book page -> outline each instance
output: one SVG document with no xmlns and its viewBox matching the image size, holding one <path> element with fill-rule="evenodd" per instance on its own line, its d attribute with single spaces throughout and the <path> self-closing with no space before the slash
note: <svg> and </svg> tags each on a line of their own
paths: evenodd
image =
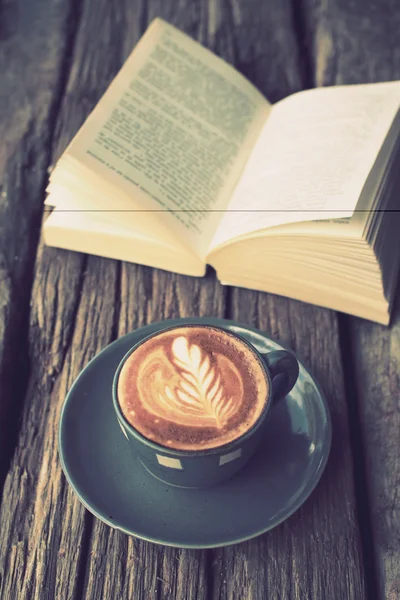
<svg viewBox="0 0 400 600">
<path fill-rule="evenodd" d="M 276 104 L 262 130 L 212 243 L 213 248 L 251 232 L 279 225 L 309 220 L 345 218 L 352 215 L 361 194 L 363 187 L 394 120 L 400 104 L 400 82 L 343 86 L 304 91 L 293 95 Z"/>
<path fill-rule="evenodd" d="M 145 228 L 142 223 L 138 223 L 136 228 L 120 225 L 98 218 L 93 213 L 67 212 L 53 211 L 44 223 L 43 230 L 44 241 L 48 245 L 75 251 L 93 254 L 114 259 L 127 261 L 175 272 L 187 275 L 198 276 L 203 276 L 205 272 L 205 263 L 193 254 L 187 251 L 175 236 L 166 237 L 151 227 Z"/>
<path fill-rule="evenodd" d="M 147 31 L 121 70 L 68 149 L 68 156 L 98 173 L 118 187 L 119 199 L 123 190 L 125 198 L 123 217 L 126 224 L 130 223 L 129 202 L 130 197 L 163 220 L 201 256 L 205 255 L 235 185 L 270 109 L 269 103 L 244 77 L 221 59 L 175 28 L 157 18 Z M 110 197 L 110 209 L 117 200 Z"/>
</svg>

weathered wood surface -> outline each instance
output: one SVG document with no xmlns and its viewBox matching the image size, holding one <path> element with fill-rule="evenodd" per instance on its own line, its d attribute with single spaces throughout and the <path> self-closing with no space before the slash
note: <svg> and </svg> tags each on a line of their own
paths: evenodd
<svg viewBox="0 0 400 600">
<path fill-rule="evenodd" d="M 176 598 L 206 598 L 205 553 L 159 548 L 141 541 L 135 541 L 93 519 L 83 508 L 66 485 L 57 456 L 56 432 L 59 413 L 65 393 L 80 370 L 92 356 L 119 334 L 153 320 L 191 314 L 223 315 L 225 291 L 211 277 L 200 281 L 129 265 L 122 266 L 113 261 L 86 257 L 41 247 L 36 265 L 30 321 L 29 353 L 31 374 L 26 395 L 19 440 L 5 485 L 0 516 L 2 567 L 0 597 L 26 599 L 139 597 L 169 597 L 172 592 Z M 71 59 L 71 68 L 61 106 L 55 125 L 50 163 L 55 161 L 96 102 L 140 35 L 143 25 L 137 16 L 142 8 L 128 3 L 118 11 L 107 3 L 86 2 L 82 8 L 82 15 Z M 97 44 L 99 29 L 103 34 L 103 44 Z M 122 22 L 126 28 L 126 36 L 120 36 Z M 121 46 L 111 44 L 113 39 L 121 41 Z"/>
<path fill-rule="evenodd" d="M 374 554 L 380 597 L 395 600 L 400 597 L 400 502 L 399 497 L 400 481 L 400 305 L 398 301 L 390 330 L 378 325 L 353 319 L 349 326 L 353 338 L 351 353 L 354 363 L 354 374 L 356 381 L 353 388 L 355 401 L 360 421 L 364 455 L 364 476 L 368 484 L 368 495 L 365 499 L 365 507 L 368 511 L 370 524 L 372 528 Z"/>
<path fill-rule="evenodd" d="M 193 279 L 107 260 L 40 247 L 33 265 L 47 170 L 62 152 L 152 18 L 159 15 L 171 21 L 236 65 L 273 101 L 293 91 L 317 84 L 395 78 L 399 56 L 384 43 L 388 35 L 395 35 L 394 7 L 385 6 L 384 16 L 370 3 L 273 1 L 197 2 L 74 0 L 20 0 L 0 7 L 0 60 L 3 95 L 8 102 L 0 105 L 1 138 L 8 142 L 0 147 L 0 402 L 0 452 L 5 480 L 0 513 L 0 598 L 24 600 L 137 598 L 200 599 L 332 599 L 397 598 L 399 541 L 398 510 L 399 455 L 396 445 L 399 375 L 399 322 L 390 330 L 272 295 L 221 288 L 210 271 L 206 279 Z M 57 422 L 64 395 L 81 368 L 112 339 L 149 321 L 187 315 L 229 316 L 271 332 L 297 349 L 319 378 L 329 400 L 334 422 L 333 450 L 327 470 L 312 497 L 286 523 L 258 539 L 233 547 L 206 552 L 163 548 L 128 537 L 103 525 L 79 504 L 62 475 L 56 447 Z M 356 411 L 353 397 L 349 397 L 348 366 L 342 367 L 340 342 L 352 342 L 353 356 L 343 350 L 358 378 Z M 371 514 L 362 507 L 368 486 Z M 361 416 L 362 432 L 358 432 L 358 412 Z M 385 402 L 376 405 L 377 393 Z"/>
<path fill-rule="evenodd" d="M 44 189 L 46 181 L 54 119 L 63 93 L 64 83 L 63 75 L 67 67 L 67 48 L 74 33 L 67 26 L 72 6 L 55 0 L 36 0 L 32 2 L 20 0 L 14 2 L 0 2 L 0 267 L 0 489 L 16 438 L 19 412 L 23 399 L 27 367 L 27 343 L 29 303 L 36 246 L 39 234 Z"/>
<path fill-rule="evenodd" d="M 332 449 L 326 471 L 314 493 L 298 512 L 280 526 L 261 537 L 237 548 L 221 549 L 216 575 L 230 568 L 237 576 L 221 585 L 221 597 L 232 598 L 238 586 L 242 591 L 241 598 L 292 598 L 298 600 L 308 597 L 318 599 L 349 598 L 366 598 L 360 536 L 357 515 L 349 426 L 340 351 L 337 318 L 332 311 L 271 295 L 238 289 L 233 291 L 231 317 L 243 322 L 251 321 L 259 328 L 288 343 L 311 368 L 321 383 L 327 397 L 332 417 L 333 429 Z M 257 581 L 253 580 L 253 573 L 258 573 Z"/>
<path fill-rule="evenodd" d="M 351 415 L 357 487 L 359 491 L 359 517 L 364 549 L 364 560 L 370 588 L 374 590 L 375 597 L 396 600 L 400 597 L 400 404 L 400 306 L 398 301 L 390 328 L 345 316 L 341 317 L 343 355 L 347 382 L 348 404 Z M 400 46 L 398 35 L 400 24 L 400 5 L 391 1 L 343 3 L 339 0 L 313 1 L 307 4 L 307 14 L 316 14 L 316 20 L 307 22 L 315 85 L 331 85 L 400 79 Z"/>
<path fill-rule="evenodd" d="M 217 598 L 246 598 L 253 600 L 260 598 L 292 598 L 298 600 L 308 597 L 317 599 L 350 598 L 365 598 L 366 594 L 353 471 L 348 419 L 341 358 L 337 317 L 330 311 L 272 295 L 237 289 L 232 292 L 229 317 L 250 323 L 288 342 L 301 355 L 322 383 L 329 402 L 333 420 L 333 440 L 331 457 L 325 475 L 310 500 L 288 521 L 262 537 L 237 546 L 219 550 L 215 553 L 214 584 Z M 279 14 L 272 15 L 265 6 L 265 14 L 258 12 L 258 30 L 255 34 L 259 42 L 257 62 L 258 69 L 248 74 L 268 98 L 276 99 L 302 88 L 312 86 L 312 58 L 308 48 L 302 40 L 303 31 L 298 29 L 296 38 L 293 25 L 306 28 L 307 24 L 295 5 L 283 2 L 279 6 Z M 248 3 L 242 1 L 240 14 L 245 14 Z"/>
</svg>

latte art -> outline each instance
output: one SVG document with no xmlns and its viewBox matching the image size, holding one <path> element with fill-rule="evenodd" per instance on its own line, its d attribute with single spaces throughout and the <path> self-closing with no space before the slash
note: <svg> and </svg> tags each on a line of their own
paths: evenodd
<svg viewBox="0 0 400 600">
<path fill-rule="evenodd" d="M 213 358 L 214 366 L 209 358 L 196 343 L 191 345 L 185 336 L 177 336 L 171 343 L 171 361 L 166 353 L 157 348 L 147 357 L 145 362 L 138 370 L 138 391 L 143 407 L 156 416 L 170 419 L 176 423 L 189 426 L 203 425 L 222 429 L 237 410 L 239 404 L 243 398 L 243 388 L 240 375 L 233 363 L 222 354 L 216 354 Z M 235 396 L 228 394 L 223 384 L 224 380 L 236 381 L 237 389 Z"/>
<path fill-rule="evenodd" d="M 263 367 L 255 353 L 240 339 L 222 330 L 206 326 L 187 326 L 164 331 L 146 340 L 129 356 L 120 373 L 118 381 L 118 399 L 122 412 L 129 423 L 147 438 L 167 447 L 190 450 L 204 449 L 223 445 L 237 438 L 250 428 L 260 416 L 268 396 L 268 384 Z"/>
</svg>

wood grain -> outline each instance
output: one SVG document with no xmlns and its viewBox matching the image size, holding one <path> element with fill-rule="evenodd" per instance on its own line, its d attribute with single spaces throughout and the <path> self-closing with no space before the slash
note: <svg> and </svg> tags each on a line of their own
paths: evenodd
<svg viewBox="0 0 400 600">
<path fill-rule="evenodd" d="M 309 53 L 310 69 L 314 86 L 361 83 L 391 80 L 399 77 L 398 71 L 400 64 L 400 46 L 397 35 L 400 17 L 400 9 L 398 3 L 387 0 L 363 2 L 359 0 L 350 3 L 339 0 L 304 0 L 302 4 L 303 8 L 303 17 L 304 37 Z"/>
<path fill-rule="evenodd" d="M 124 534 L 111 530 L 95 519 L 91 538 L 84 587 L 84 598 L 89 599 L 101 599 L 133 597 L 184 598 L 205 599 L 207 586 L 204 552 L 158 548 L 146 542 L 129 540 Z M 100 95 L 106 84 L 104 72 L 111 78 L 154 15 L 167 16 L 173 22 L 178 22 L 171 14 L 165 15 L 161 6 L 149 4 L 145 9 L 141 4 L 121 3 L 117 11 L 107 2 L 85 2 L 70 81 L 68 85 L 65 105 L 67 113 L 62 112 L 60 119 L 63 128 L 70 131 L 80 124 L 69 119 L 69 114 L 81 106 L 80 90 L 93 87 Z M 195 315 L 206 315 L 222 316 L 224 311 L 224 292 L 210 272 L 206 279 L 200 280 L 154 270 L 139 266 L 123 264 L 120 279 L 120 286 L 116 295 L 119 307 L 116 334 L 121 335 L 148 322 L 180 316 Z M 98 46 L 97 41 L 99 27 L 106 28 L 105 39 L 113 39 L 121 35 L 120 23 L 126 23 L 120 46 L 115 48 L 112 64 L 107 64 L 110 45 Z M 187 30 L 190 25 L 182 15 L 177 24 Z M 86 76 L 89 72 L 91 80 L 86 82 Z M 95 54 L 87 51 L 92 48 L 96 49 Z M 96 19 L 91 18 L 95 10 Z"/>
<path fill-rule="evenodd" d="M 261 5 L 255 0 L 182 0 L 178 3 L 158 0 L 89 0 L 62 2 L 55 0 L 21 0 L 0 5 L 0 71 L 6 73 L 4 96 L 11 105 L 0 104 L 0 183 L 0 431 L 0 452 L 4 472 L 11 457 L 0 510 L 0 598 L 24 600 L 137 598 L 178 599 L 343 599 L 367 599 L 359 529 L 365 523 L 357 511 L 354 481 L 359 483 L 358 499 L 365 493 L 364 478 L 356 478 L 352 467 L 362 462 L 352 456 L 349 429 L 356 426 L 355 413 L 346 402 L 337 317 L 332 312 L 267 294 L 221 288 L 211 269 L 202 280 L 40 246 L 34 268 L 47 168 L 56 161 L 153 17 L 165 17 L 236 66 L 272 101 L 307 86 L 398 77 L 399 54 L 395 39 L 398 21 L 389 0 L 379 9 L 375 3 L 344 3 L 337 0 L 269 0 Z M 80 369 L 110 340 L 150 321 L 188 315 L 228 316 L 264 329 L 296 348 L 321 382 L 333 412 L 334 442 L 326 473 L 314 493 L 301 509 L 277 529 L 251 542 L 210 552 L 164 548 L 130 538 L 103 525 L 83 508 L 67 485 L 58 461 L 56 436 L 60 409 L 67 391 Z M 391 330 L 349 318 L 345 323 L 353 334 L 352 349 L 356 365 L 358 406 L 366 455 L 366 470 L 381 597 L 393 600 L 399 595 L 398 456 L 395 445 L 398 428 L 399 350 L 400 321 L 398 316 Z M 29 297 L 34 269 L 34 280 L 29 316 Z M 16 423 L 20 413 L 19 436 L 16 444 Z"/>
<path fill-rule="evenodd" d="M 345 395 L 336 316 L 330 311 L 268 294 L 236 289 L 233 294 L 230 316 L 242 322 L 251 324 L 285 342 L 296 351 L 318 379 L 326 395 L 332 416 L 333 428 L 332 449 L 326 470 L 317 488 L 299 511 L 283 524 L 259 538 L 234 547 L 223 549 L 215 552 L 215 598 L 257 598 L 297 599 L 310 598 L 319 600 L 337 598 L 352 600 L 366 597 L 359 530 L 357 520 L 347 408 Z"/>
<path fill-rule="evenodd" d="M 78 581 L 80 556 L 85 532 L 84 509 L 69 489 L 61 472 L 57 450 L 57 433 L 60 408 L 66 393 L 78 373 L 91 357 L 110 341 L 114 316 L 114 293 L 116 274 L 116 264 L 91 257 L 87 262 L 82 256 L 46 248 L 39 252 L 34 282 L 29 342 L 30 370 L 29 386 L 25 400 L 19 440 L 5 485 L 0 514 L 1 542 L 2 555 L 9 556 L 2 566 L 2 597 L 35 598 L 73 597 Z"/>
<path fill-rule="evenodd" d="M 68 67 L 65 58 L 66 49 L 71 45 L 71 33 L 66 26 L 72 9 L 68 2 L 61 3 L 56 0 L 17 0 L 0 4 L 0 179 L 0 490 L 16 440 L 19 415 L 27 380 L 27 358 L 26 354 L 30 290 L 37 243 L 39 235 L 43 192 L 46 181 L 53 122 L 63 88 L 62 71 Z"/>
<path fill-rule="evenodd" d="M 362 429 L 362 439 L 364 443 L 365 472 L 369 487 L 369 498 L 365 500 L 366 506 L 370 511 L 370 523 L 372 527 L 380 597 L 394 600 L 400 597 L 400 501 L 399 497 L 400 481 L 400 305 L 397 301 L 390 329 L 357 319 L 351 321 L 353 369 L 356 380 L 354 401 L 358 401 L 358 412 Z"/>
<path fill-rule="evenodd" d="M 126 535 L 110 529 L 99 521 L 95 519 L 88 561 L 88 571 L 85 586 L 85 599 L 107 600 L 113 594 L 115 598 L 138 598 L 153 597 L 162 598 L 207 599 L 207 565 L 206 552 L 189 550 L 158 547 L 152 544 L 139 540 L 128 539 Z M 118 324 L 118 335 L 122 335 L 146 323 L 179 316 L 222 316 L 224 308 L 224 293 L 211 272 L 205 279 L 191 278 L 124 263 L 122 267 L 120 291 L 121 301 Z"/>
<path fill-rule="evenodd" d="M 400 598 L 400 502 L 398 494 L 400 478 L 399 426 L 400 422 L 400 382 L 399 378 L 400 334 L 399 306 L 398 305 L 390 328 L 345 316 L 341 317 L 343 354 L 346 364 L 349 409 L 352 416 L 352 429 L 355 445 L 355 464 L 359 497 L 359 520 L 362 530 L 365 562 L 371 597 L 392 600 Z M 312 60 L 316 85 L 326 85 L 382 81 L 400 79 L 400 45 L 398 35 L 400 24 L 400 5 L 387 0 L 379 2 L 354 2 L 345 4 L 338 0 L 328 0 L 321 2 L 306 2 L 306 15 L 314 15 L 314 20 L 308 19 L 309 34 L 313 35 Z"/>
<path fill-rule="evenodd" d="M 79 371 L 98 350 L 118 335 L 151 321 L 186 315 L 223 315 L 225 293 L 211 271 L 205 279 L 199 280 L 132 265 L 120 265 L 113 261 L 92 258 L 42 247 L 38 258 L 32 302 L 30 358 L 31 372 L 18 445 L 6 484 L 0 522 L 4 524 L 3 551 L 8 557 L 2 571 L 2 585 L 5 596 L 15 589 L 19 598 L 99 598 L 147 597 L 156 594 L 160 598 L 206 598 L 206 553 L 162 548 L 133 539 L 110 529 L 87 514 L 66 485 L 57 456 L 56 434 L 59 411 L 68 388 Z M 82 15 L 71 60 L 71 68 L 53 136 L 51 163 L 55 161 L 101 95 L 142 31 L 143 5 L 129 3 L 113 6 L 106 2 L 101 3 L 88 1 L 83 4 Z M 22 488 L 24 502 L 17 502 Z"/>
<path fill-rule="evenodd" d="M 214 598 L 260 598 L 299 599 L 364 598 L 366 593 L 362 560 L 361 542 L 358 526 L 347 409 L 341 360 L 337 319 L 332 312 L 275 296 L 237 289 L 233 292 L 229 316 L 258 327 L 287 342 L 304 357 L 305 362 L 319 378 L 326 393 L 332 413 L 334 428 L 333 447 L 326 473 L 316 491 L 300 511 L 275 530 L 258 539 L 214 552 Z M 261 57 L 258 61 L 259 70 L 255 74 L 254 83 L 263 89 L 267 97 L 280 97 L 298 89 L 312 84 L 312 56 L 310 52 L 313 31 L 296 4 L 280 3 L 278 12 L 269 11 L 268 17 L 259 16 L 260 28 L 264 28 L 264 35 L 259 31 L 257 37 Z M 298 35 L 293 43 L 294 30 Z M 280 84 L 280 92 L 275 91 Z"/>
</svg>

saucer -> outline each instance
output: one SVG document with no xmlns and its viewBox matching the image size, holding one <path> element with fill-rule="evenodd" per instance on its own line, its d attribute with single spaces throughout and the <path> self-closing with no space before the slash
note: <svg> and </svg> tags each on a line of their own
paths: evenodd
<svg viewBox="0 0 400 600">
<path fill-rule="evenodd" d="M 98 354 L 79 375 L 67 396 L 60 418 L 59 445 L 62 467 L 69 483 L 85 507 L 98 518 L 112 527 L 141 539 L 170 546 L 192 548 L 209 548 L 229 545 L 250 539 L 275 527 L 296 511 L 310 495 L 320 479 L 328 457 L 331 440 L 331 421 L 325 400 L 317 383 L 301 362 L 298 381 L 288 396 L 272 409 L 268 418 L 265 440 L 247 466 L 230 480 L 213 488 L 202 490 L 183 489 L 170 486 L 153 477 L 132 453 L 116 419 L 111 396 L 113 376 L 120 361 L 129 349 L 142 338 L 167 326 L 197 322 L 227 328 L 247 339 L 262 353 L 283 348 L 280 344 L 255 329 L 229 320 L 210 318 L 194 319 L 188 318 L 153 323 L 118 339 Z"/>
</svg>

